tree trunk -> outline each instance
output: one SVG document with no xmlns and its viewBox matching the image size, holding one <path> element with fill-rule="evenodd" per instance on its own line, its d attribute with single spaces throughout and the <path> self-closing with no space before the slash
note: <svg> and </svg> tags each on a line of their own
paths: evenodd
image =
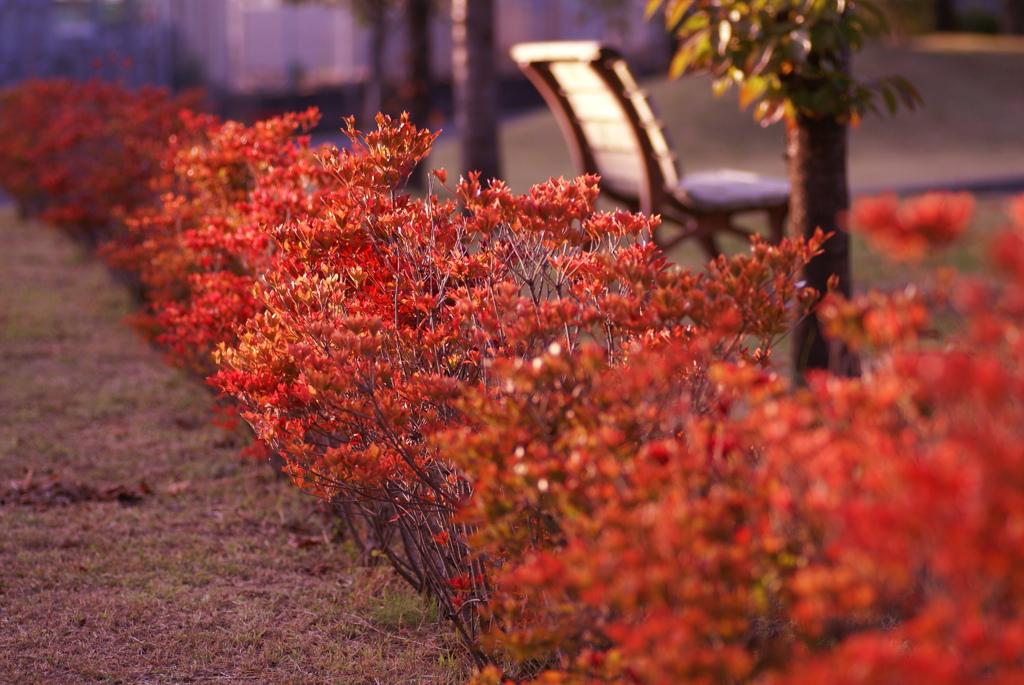
<svg viewBox="0 0 1024 685">
<path fill-rule="evenodd" d="M 364 4 L 370 31 L 370 42 L 369 71 L 363 93 L 363 107 L 361 127 L 365 130 L 374 130 L 376 116 L 383 108 L 383 65 L 386 34 L 387 4 L 378 0 L 372 0 Z"/>
<path fill-rule="evenodd" d="M 461 172 L 479 171 L 484 181 L 501 177 L 497 121 L 497 90 L 495 44 L 495 0 L 452 0 L 453 44 L 453 74 L 455 102 L 455 125 L 461 140 Z"/>
<path fill-rule="evenodd" d="M 1006 22 L 1004 30 L 1005 32 L 1017 35 L 1024 34 L 1024 0 L 1004 0 L 1005 18 Z"/>
<path fill-rule="evenodd" d="M 808 285 L 824 294 L 830 277 L 835 274 L 839 280 L 838 291 L 847 296 L 851 294 L 851 278 L 848 234 L 839 227 L 839 215 L 850 207 L 846 168 L 848 127 L 831 117 L 816 118 L 800 115 L 787 131 L 787 153 L 788 175 L 792 188 L 790 207 L 790 231 L 793 236 L 811 237 L 817 228 L 834 234 L 823 246 L 823 251 L 804 268 L 804 279 Z M 794 369 L 799 380 L 808 369 L 829 369 L 841 375 L 855 375 L 858 371 L 857 359 L 841 343 L 825 340 L 816 317 L 812 314 L 798 323 L 794 338 Z"/>
<path fill-rule="evenodd" d="M 430 30 L 430 17 L 432 0 L 407 0 L 405 4 L 405 20 L 408 38 L 408 49 L 406 65 L 408 78 L 404 95 L 405 104 L 412 123 L 421 128 L 428 127 L 432 106 L 432 93 L 433 75 L 431 62 L 432 46 Z M 410 186 L 420 188 L 424 187 L 426 166 L 421 164 L 414 169 L 409 181 Z"/>
<path fill-rule="evenodd" d="M 933 0 L 933 5 L 935 26 L 935 30 L 939 31 L 948 32 L 956 30 L 956 17 L 953 4 L 953 0 Z"/>
<path fill-rule="evenodd" d="M 405 4 L 405 20 L 408 36 L 406 105 L 412 122 L 421 128 L 427 126 L 431 108 L 431 89 L 433 78 L 431 61 L 432 45 L 430 29 L 430 17 L 432 0 L 407 0 Z"/>
</svg>

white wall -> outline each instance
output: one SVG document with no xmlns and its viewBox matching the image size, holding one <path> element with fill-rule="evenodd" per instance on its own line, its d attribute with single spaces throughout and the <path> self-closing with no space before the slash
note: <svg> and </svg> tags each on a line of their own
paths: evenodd
<svg viewBox="0 0 1024 685">
<path fill-rule="evenodd" d="M 188 51 L 203 64 L 203 72 L 212 87 L 232 93 L 290 90 L 293 85 L 303 90 L 361 81 L 367 76 L 367 30 L 357 22 L 344 3 L 335 7 L 313 4 L 287 5 L 278 0 L 163 0 L 169 4 L 169 17 L 178 25 Z M 517 71 L 507 55 L 509 46 L 517 42 L 539 40 L 598 39 L 614 44 L 632 56 L 650 53 L 660 56 L 667 54 L 665 33 L 657 19 L 649 24 L 642 22 L 645 0 L 632 0 L 633 8 L 625 13 L 626 22 L 594 14 L 582 0 L 498 0 L 499 67 L 508 73 Z M 436 17 L 431 28 L 434 40 L 432 63 L 440 79 L 450 76 L 451 30 L 446 16 Z M 400 74 L 403 62 L 416 57 L 404 54 L 399 17 L 394 17 L 395 29 L 389 35 L 386 70 L 392 74 Z"/>
<path fill-rule="evenodd" d="M 312 4 L 291 7 L 247 10 L 242 15 L 241 43 L 234 83 L 238 90 L 278 89 L 287 88 L 310 89 L 361 80 L 365 77 L 363 49 L 350 13 Z"/>
</svg>

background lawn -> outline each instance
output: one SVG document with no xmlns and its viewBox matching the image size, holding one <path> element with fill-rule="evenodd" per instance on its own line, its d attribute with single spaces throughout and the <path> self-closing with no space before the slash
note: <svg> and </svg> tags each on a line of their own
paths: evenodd
<svg viewBox="0 0 1024 685">
<path fill-rule="evenodd" d="M 851 184 L 855 190 L 919 187 L 956 181 L 1012 176 L 1024 183 L 1024 37 L 949 34 L 918 38 L 897 46 L 872 45 L 855 57 L 855 71 L 867 77 L 902 75 L 920 91 L 925 106 L 915 112 L 868 118 L 851 135 L 850 160 Z M 751 114 L 738 108 L 735 90 L 715 99 L 707 77 L 689 76 L 673 81 L 657 76 L 644 82 L 655 107 L 666 126 L 684 169 L 695 171 L 731 166 L 769 174 L 785 175 L 783 124 L 761 129 L 753 120 Z M 552 176 L 575 174 L 553 115 L 544 107 L 506 120 L 501 131 L 505 181 L 518 192 Z M 442 136 L 428 163 L 434 167 L 456 168 L 457 152 L 453 136 Z"/>
<path fill-rule="evenodd" d="M 895 116 L 867 116 L 851 134 L 849 160 L 850 182 L 854 195 L 893 190 L 906 194 L 941 187 L 985 190 L 979 197 L 978 220 L 963 242 L 963 253 L 951 254 L 952 262 L 970 269 L 978 268 L 984 253 L 984 237 L 1000 224 L 1008 190 L 1024 191 L 1024 37 L 937 33 L 892 45 L 874 44 L 855 56 L 855 70 L 867 77 L 902 75 L 919 90 L 925 104 L 914 112 L 900 111 Z M 657 112 L 665 124 L 684 172 L 728 167 L 785 176 L 783 123 L 761 129 L 748 111 L 740 111 L 734 90 L 715 99 L 707 77 L 690 76 L 674 81 L 656 76 L 644 82 Z M 501 128 L 504 180 L 520 193 L 550 177 L 576 175 L 554 116 L 544 107 L 508 119 Z M 858 286 L 907 280 L 901 270 L 881 263 L 854 239 L 854 277 Z M 457 169 L 458 152 L 454 138 L 443 133 L 427 163 L 433 168 Z M 702 255 L 692 245 L 684 245 L 671 254 L 680 263 L 698 267 Z M 742 242 L 722 241 L 727 250 L 744 249 Z"/>
</svg>

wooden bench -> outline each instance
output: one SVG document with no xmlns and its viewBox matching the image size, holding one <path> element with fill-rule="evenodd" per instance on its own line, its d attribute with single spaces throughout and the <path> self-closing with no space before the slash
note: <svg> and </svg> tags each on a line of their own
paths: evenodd
<svg viewBox="0 0 1024 685">
<path fill-rule="evenodd" d="M 557 119 L 580 174 L 599 174 L 603 193 L 634 211 L 662 215 L 663 223 L 654 236 L 658 244 L 665 250 L 686 239 L 696 239 L 711 257 L 721 253 L 717 237 L 722 231 L 749 237 L 751 232 L 733 223 L 734 215 L 755 210 L 767 214 L 770 241 L 778 242 L 783 235 L 790 190 L 787 180 L 727 169 L 681 176 L 664 130 L 621 55 L 616 50 L 592 41 L 521 43 L 511 49 L 512 58 L 542 94 Z"/>
</svg>

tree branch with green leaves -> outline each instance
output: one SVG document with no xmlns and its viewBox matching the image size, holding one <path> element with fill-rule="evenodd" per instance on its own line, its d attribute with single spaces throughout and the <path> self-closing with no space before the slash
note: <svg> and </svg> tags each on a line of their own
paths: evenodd
<svg viewBox="0 0 1024 685">
<path fill-rule="evenodd" d="M 880 113 L 876 102 L 879 96 L 891 114 L 902 105 L 911 110 L 921 102 L 916 90 L 902 77 L 892 76 L 878 79 L 856 78 L 850 73 L 847 53 L 860 50 L 866 37 L 888 33 L 889 27 L 883 12 L 872 3 L 851 0 L 650 0 L 646 9 L 649 17 L 663 5 L 667 29 L 680 40 L 670 70 L 673 77 L 688 73 L 710 73 L 716 95 L 735 85 L 739 88 L 739 102 L 744 108 L 754 105 L 754 118 L 765 126 L 785 118 L 792 120 L 798 113 L 816 117 L 832 117 L 844 123 L 855 123 L 866 112 Z"/>
</svg>

